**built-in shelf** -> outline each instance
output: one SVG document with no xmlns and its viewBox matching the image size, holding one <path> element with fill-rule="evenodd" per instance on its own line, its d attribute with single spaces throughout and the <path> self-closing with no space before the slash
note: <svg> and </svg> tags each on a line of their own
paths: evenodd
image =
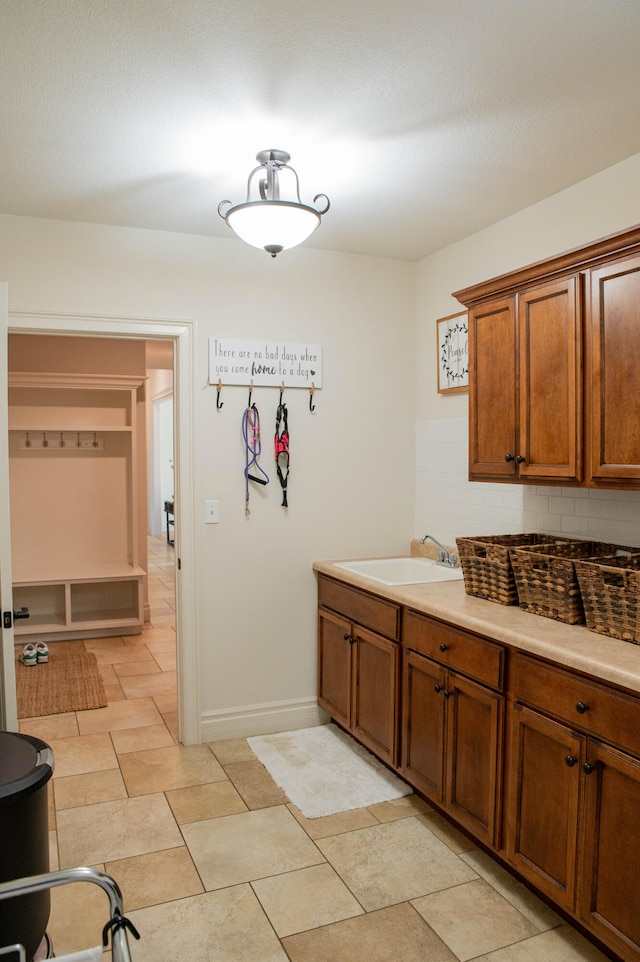
<svg viewBox="0 0 640 962">
<path fill-rule="evenodd" d="M 11 373 L 9 379 L 9 438 L 14 609 L 29 608 L 30 618 L 15 621 L 15 636 L 48 640 L 139 632 L 143 626 L 144 569 L 138 565 L 137 394 L 143 378 L 31 373 Z"/>
</svg>

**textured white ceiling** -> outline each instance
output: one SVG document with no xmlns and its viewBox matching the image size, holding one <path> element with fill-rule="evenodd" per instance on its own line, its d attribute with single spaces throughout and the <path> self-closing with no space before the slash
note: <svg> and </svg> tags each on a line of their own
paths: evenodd
<svg viewBox="0 0 640 962">
<path fill-rule="evenodd" d="M 640 0 L 266 0 L 0 0 L 0 212 L 227 237 L 238 243 L 216 212 L 219 200 L 244 201 L 247 178 L 259 149 L 287 149 L 298 173 L 303 202 L 322 192 L 330 196 L 332 207 L 306 246 L 415 260 L 640 151 Z"/>
</svg>

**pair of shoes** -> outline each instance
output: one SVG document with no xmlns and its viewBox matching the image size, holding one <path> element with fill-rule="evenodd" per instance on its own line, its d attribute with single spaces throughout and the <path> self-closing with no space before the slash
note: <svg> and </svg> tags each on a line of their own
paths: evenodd
<svg viewBox="0 0 640 962">
<path fill-rule="evenodd" d="M 34 644 L 31 643 L 24 646 L 23 650 L 18 659 L 26 666 L 37 665 L 37 652 Z"/>
<path fill-rule="evenodd" d="M 49 659 L 49 652 L 48 647 L 44 642 L 39 642 L 35 645 L 32 643 L 25 645 L 19 659 L 24 665 L 28 666 L 35 665 L 39 663 L 47 663 Z"/>
</svg>

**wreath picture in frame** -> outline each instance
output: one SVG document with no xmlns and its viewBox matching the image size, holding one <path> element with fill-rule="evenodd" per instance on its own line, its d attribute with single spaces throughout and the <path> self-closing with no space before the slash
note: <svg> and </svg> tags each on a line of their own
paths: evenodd
<svg viewBox="0 0 640 962">
<path fill-rule="evenodd" d="M 436 320 L 438 371 L 438 393 L 445 394 L 462 392 L 468 389 L 468 312 L 462 312 Z"/>
</svg>

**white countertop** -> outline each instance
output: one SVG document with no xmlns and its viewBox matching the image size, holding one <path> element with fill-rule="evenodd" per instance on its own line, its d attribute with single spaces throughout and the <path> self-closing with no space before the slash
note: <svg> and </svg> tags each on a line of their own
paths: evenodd
<svg viewBox="0 0 640 962">
<path fill-rule="evenodd" d="M 505 643 L 513 647 L 545 658 L 640 694 L 640 646 L 591 632 L 583 626 L 569 625 L 524 611 L 517 606 L 505 606 L 467 595 L 462 581 L 398 586 L 389 586 L 337 567 L 333 561 L 319 561 L 312 564 L 315 571 L 402 605 Z"/>
</svg>

